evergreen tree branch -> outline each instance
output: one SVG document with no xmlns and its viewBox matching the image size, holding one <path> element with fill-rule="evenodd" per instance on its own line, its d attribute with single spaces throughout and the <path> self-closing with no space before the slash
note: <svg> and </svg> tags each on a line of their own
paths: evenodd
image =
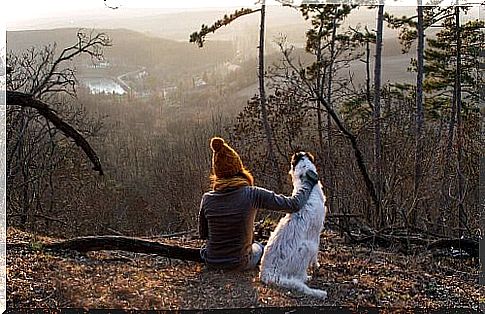
<svg viewBox="0 0 485 314">
<path fill-rule="evenodd" d="M 199 48 L 202 48 L 206 37 L 209 33 L 213 33 L 220 28 L 229 24 L 238 18 L 245 15 L 251 14 L 262 10 L 260 9 L 254 9 L 242 8 L 229 15 L 225 14 L 223 18 L 216 21 L 213 25 L 209 26 L 202 24 L 200 31 L 192 33 L 190 36 L 189 42 L 198 44 Z"/>
</svg>

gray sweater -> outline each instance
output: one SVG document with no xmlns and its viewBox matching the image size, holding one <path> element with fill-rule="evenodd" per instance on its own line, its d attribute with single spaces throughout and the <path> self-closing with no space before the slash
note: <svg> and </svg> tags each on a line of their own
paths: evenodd
<svg viewBox="0 0 485 314">
<path fill-rule="evenodd" d="M 222 191 L 211 191 L 204 194 L 202 198 L 199 215 L 199 234 L 202 239 L 207 239 L 206 252 L 206 262 L 214 266 L 222 266 L 226 268 L 235 268 L 246 265 L 249 259 L 253 237 L 253 226 L 257 209 L 264 209 L 282 211 L 289 213 L 296 212 L 306 203 L 313 187 L 314 183 L 305 180 L 303 187 L 292 197 L 280 195 L 260 187 L 248 186 L 226 189 Z"/>
</svg>

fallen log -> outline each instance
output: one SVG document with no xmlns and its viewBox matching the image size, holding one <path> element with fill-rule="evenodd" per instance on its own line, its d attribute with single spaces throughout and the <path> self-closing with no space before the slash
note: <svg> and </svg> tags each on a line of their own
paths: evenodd
<svg viewBox="0 0 485 314">
<path fill-rule="evenodd" d="M 414 251 L 410 249 L 409 244 L 424 248 L 429 251 L 433 250 L 446 249 L 450 250 L 452 249 L 459 249 L 467 253 L 471 257 L 479 258 L 479 242 L 472 239 L 439 239 L 434 241 L 427 245 L 425 245 L 429 242 L 424 239 L 414 236 L 395 236 L 374 234 L 376 235 L 369 236 L 355 237 L 352 242 L 358 244 L 368 244 L 375 245 L 386 248 L 396 247 L 401 253 L 408 254 Z"/>
<path fill-rule="evenodd" d="M 88 236 L 84 237 L 79 237 L 51 243 L 43 243 L 41 248 L 51 250 L 71 250 L 80 252 L 84 252 L 106 250 L 119 250 L 137 253 L 152 254 L 170 258 L 203 263 L 198 248 L 185 247 L 181 246 L 165 244 L 158 242 L 139 238 L 120 236 Z M 9 244 L 7 247 L 11 247 Z"/>
<path fill-rule="evenodd" d="M 464 239 L 456 238 L 454 239 L 440 239 L 435 241 L 428 245 L 427 250 L 448 249 L 458 249 L 462 250 L 472 257 L 479 258 L 479 241 L 471 239 Z"/>
</svg>

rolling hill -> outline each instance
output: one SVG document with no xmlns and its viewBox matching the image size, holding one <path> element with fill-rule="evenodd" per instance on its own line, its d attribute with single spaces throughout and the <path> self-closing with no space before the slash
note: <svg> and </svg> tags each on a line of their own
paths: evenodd
<svg viewBox="0 0 485 314">
<path fill-rule="evenodd" d="M 234 55 L 234 49 L 232 43 L 227 41 L 210 41 L 202 50 L 192 43 L 182 42 L 150 36 L 135 31 L 124 29 L 100 29 L 95 32 L 106 32 L 112 40 L 112 46 L 105 48 L 105 56 L 108 61 L 119 66 L 130 67 L 162 68 L 167 72 L 174 74 L 181 73 L 188 71 L 195 72 L 200 69 L 232 59 Z M 48 44 L 56 43 L 58 54 L 64 46 L 66 47 L 76 43 L 77 28 L 64 28 L 60 29 L 17 31 L 7 31 L 7 51 L 19 52 L 33 46 L 41 47 Z"/>
</svg>

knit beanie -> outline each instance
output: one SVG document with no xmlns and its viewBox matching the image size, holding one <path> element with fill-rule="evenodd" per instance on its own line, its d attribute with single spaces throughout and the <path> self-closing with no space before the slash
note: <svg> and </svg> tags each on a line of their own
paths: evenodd
<svg viewBox="0 0 485 314">
<path fill-rule="evenodd" d="M 213 137 L 211 141 L 210 145 L 213 151 L 212 166 L 213 174 L 219 178 L 229 178 L 234 176 L 239 173 L 243 173 L 244 167 L 240 157 L 235 150 L 230 147 L 223 139 L 218 137 Z"/>
</svg>

